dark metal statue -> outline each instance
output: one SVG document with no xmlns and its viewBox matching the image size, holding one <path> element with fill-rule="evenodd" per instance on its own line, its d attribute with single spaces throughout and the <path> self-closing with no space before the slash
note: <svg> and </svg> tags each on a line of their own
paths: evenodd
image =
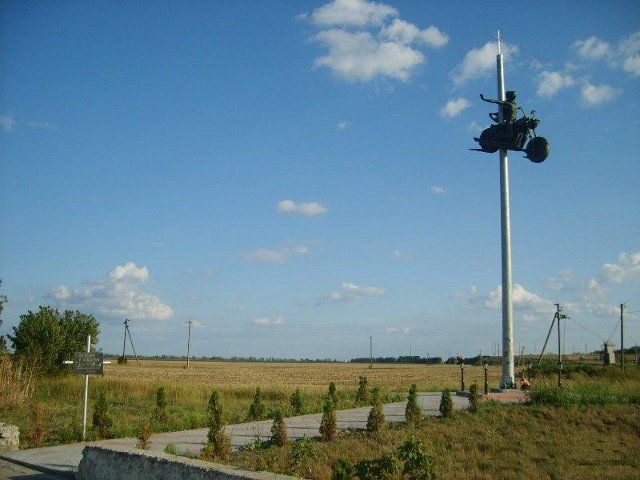
<svg viewBox="0 0 640 480">
<path fill-rule="evenodd" d="M 481 93 L 480 98 L 486 102 L 499 104 L 502 120 L 500 124 L 500 115 L 496 112 L 488 114 L 495 123 L 483 131 L 480 136 L 473 139 L 480 144 L 481 149 L 471 149 L 488 153 L 494 153 L 500 149 L 519 151 L 524 151 L 527 158 L 536 163 L 544 162 L 549 153 L 549 142 L 543 137 L 536 136 L 535 130 L 541 121 L 534 117 L 535 110 L 528 117 L 515 101 L 516 93 L 509 90 L 506 94 L 506 101 L 485 98 Z M 523 113 L 523 117 L 517 118 L 518 109 Z"/>
</svg>

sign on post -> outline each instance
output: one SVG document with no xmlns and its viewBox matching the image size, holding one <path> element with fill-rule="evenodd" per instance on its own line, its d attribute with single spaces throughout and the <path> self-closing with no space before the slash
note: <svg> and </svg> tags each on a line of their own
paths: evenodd
<svg viewBox="0 0 640 480">
<path fill-rule="evenodd" d="M 75 352 L 73 358 L 73 370 L 74 374 L 93 375 L 103 375 L 103 352 Z"/>
</svg>

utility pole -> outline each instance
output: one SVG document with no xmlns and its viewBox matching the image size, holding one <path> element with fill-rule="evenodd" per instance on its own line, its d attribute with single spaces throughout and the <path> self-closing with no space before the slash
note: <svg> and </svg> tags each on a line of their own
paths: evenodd
<svg viewBox="0 0 640 480">
<path fill-rule="evenodd" d="M 124 323 L 123 321 L 124 329 L 123 347 L 122 360 L 123 364 L 124 364 L 126 360 L 125 353 L 126 345 L 127 331 L 128 323 L 128 319 L 125 319 Z"/>
<path fill-rule="evenodd" d="M 625 361 L 624 338 L 624 310 L 625 304 L 620 303 L 620 323 L 621 345 L 621 365 L 622 371 L 624 374 L 625 366 Z"/>
<path fill-rule="evenodd" d="M 186 322 L 188 325 L 188 335 L 187 354 L 187 368 L 189 367 L 190 359 L 190 336 L 192 321 L 190 317 L 188 317 L 188 321 Z"/>
<path fill-rule="evenodd" d="M 561 309 L 560 304 L 555 304 L 557 310 L 556 313 L 557 324 L 558 344 L 558 375 L 557 386 L 560 387 L 562 386 L 561 381 L 562 368 L 563 368 L 562 364 L 561 341 L 561 329 L 560 331 Z"/>
<path fill-rule="evenodd" d="M 369 336 L 370 344 L 370 364 L 369 368 L 372 368 L 373 364 L 373 351 L 372 340 L 372 336 Z"/>
<path fill-rule="evenodd" d="M 509 175 L 507 149 L 499 149 L 500 167 L 501 228 L 502 264 L 502 376 L 499 387 L 507 389 L 515 387 L 513 338 L 512 276 L 510 229 Z M 497 64 L 497 73 L 498 95 L 499 100 L 505 101 L 505 89 L 503 59 L 501 51 L 501 43 L 500 32 L 498 31 L 497 43 L 498 53 L 496 58 Z M 503 124 L 510 119 L 503 118 L 502 109 L 498 108 L 499 123 Z"/>
<path fill-rule="evenodd" d="M 555 322 L 558 317 L 557 311 L 554 315 L 553 319 L 544 343 L 542 350 L 538 359 L 537 365 L 540 365 L 541 362 L 546 349 L 547 344 L 551 334 Z"/>
</svg>

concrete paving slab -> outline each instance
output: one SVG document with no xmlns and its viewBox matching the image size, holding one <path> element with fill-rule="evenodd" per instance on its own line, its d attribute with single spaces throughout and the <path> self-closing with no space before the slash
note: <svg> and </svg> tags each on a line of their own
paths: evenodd
<svg viewBox="0 0 640 480">
<path fill-rule="evenodd" d="M 40 471 L 68 474 L 75 472 L 82 456 L 82 450 L 89 442 L 79 443 L 23 450 L 0 454 L 0 459 L 18 463 Z M 197 456 L 207 440 L 207 428 L 155 434 L 151 436 L 149 450 L 163 453 L 168 444 L 172 444 L 177 453 Z M 237 450 L 258 438 L 264 440 L 270 438 L 272 421 L 267 420 L 225 426 L 225 432 L 231 439 L 232 448 Z M 322 414 L 309 414 L 285 419 L 289 438 L 295 440 L 305 436 L 318 437 Z M 371 407 L 367 406 L 337 411 L 336 416 L 339 429 L 366 429 L 367 418 Z M 440 393 L 419 393 L 417 399 L 424 414 L 434 416 L 439 414 Z M 402 401 L 383 405 L 383 411 L 388 422 L 403 422 L 406 402 Z M 137 438 L 120 438 L 90 443 L 92 444 L 130 448 L 136 448 Z M 468 407 L 468 399 L 462 396 L 452 395 L 454 409 L 462 409 Z"/>
</svg>

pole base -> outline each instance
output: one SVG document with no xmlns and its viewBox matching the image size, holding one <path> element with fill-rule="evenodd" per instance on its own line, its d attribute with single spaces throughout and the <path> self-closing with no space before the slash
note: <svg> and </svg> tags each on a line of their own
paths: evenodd
<svg viewBox="0 0 640 480">
<path fill-rule="evenodd" d="M 512 377 L 506 377 L 508 378 L 503 378 L 500 383 L 500 389 L 517 389 L 517 386 L 514 378 Z"/>
</svg>

